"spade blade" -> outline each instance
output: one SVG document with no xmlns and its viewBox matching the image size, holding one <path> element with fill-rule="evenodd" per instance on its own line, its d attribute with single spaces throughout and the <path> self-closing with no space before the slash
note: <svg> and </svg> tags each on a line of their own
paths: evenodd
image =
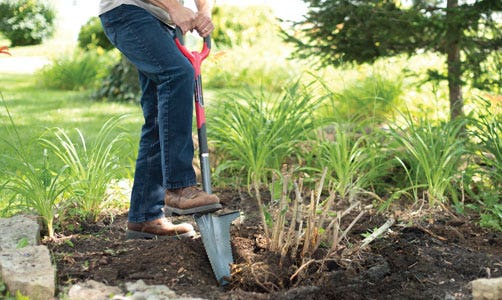
<svg viewBox="0 0 502 300">
<path fill-rule="evenodd" d="M 233 262 L 233 258 L 230 240 L 230 225 L 234 219 L 240 215 L 239 211 L 235 211 L 228 213 L 219 215 L 211 214 L 195 215 L 194 218 L 199 228 L 204 246 L 214 273 L 217 280 L 220 285 L 224 285 L 229 283 L 224 279 L 230 277 L 230 266 Z"/>
</svg>

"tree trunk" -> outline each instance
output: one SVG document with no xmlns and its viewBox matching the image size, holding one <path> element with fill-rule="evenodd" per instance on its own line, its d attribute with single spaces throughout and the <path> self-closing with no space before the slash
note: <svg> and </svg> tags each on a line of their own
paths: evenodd
<svg viewBox="0 0 502 300">
<path fill-rule="evenodd" d="M 454 11 L 458 6 L 458 0 L 447 0 L 447 22 L 446 45 L 447 62 L 448 72 L 449 102 L 450 100 L 450 119 L 453 120 L 464 115 L 463 108 L 462 85 L 462 79 L 461 81 L 462 71 L 460 57 L 460 48 L 459 44 L 462 33 L 461 28 L 458 23 L 459 16 Z"/>
</svg>

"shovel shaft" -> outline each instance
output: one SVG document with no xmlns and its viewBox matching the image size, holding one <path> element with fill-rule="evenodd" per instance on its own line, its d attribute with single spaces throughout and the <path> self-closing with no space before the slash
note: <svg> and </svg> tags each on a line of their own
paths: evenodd
<svg viewBox="0 0 502 300">
<path fill-rule="evenodd" d="M 196 117 L 199 148 L 199 155 L 203 190 L 208 194 L 212 194 L 211 186 L 210 171 L 209 152 L 207 138 L 206 121 L 202 88 L 201 67 L 202 61 L 209 55 L 211 46 L 211 40 L 209 36 L 204 38 L 204 44 L 202 49 L 200 52 L 194 51 L 189 51 L 183 44 L 183 36 L 181 31 L 177 26 L 176 31 L 175 43 L 185 57 L 189 60 L 193 67 L 195 72 L 195 85 L 194 96 Z"/>
<path fill-rule="evenodd" d="M 224 285 L 228 284 L 227 280 L 230 276 L 230 266 L 233 262 L 232 251 L 230 241 L 230 225 L 233 220 L 239 216 L 239 212 L 234 212 L 218 216 L 214 214 L 193 215 L 200 230 L 204 246 L 212 267 L 214 273 L 219 284 Z M 182 32 L 177 27 L 175 41 L 179 49 L 191 63 L 195 71 L 195 87 L 194 96 L 197 125 L 202 183 L 204 191 L 211 195 L 210 167 L 206 128 L 206 122 L 202 89 L 202 82 L 200 69 L 202 61 L 209 55 L 211 45 L 209 36 L 204 39 L 204 45 L 201 52 L 194 51 L 190 52 L 182 43 Z"/>
<path fill-rule="evenodd" d="M 198 75 L 195 84 L 195 109 L 196 113 L 197 127 L 199 147 L 199 154 L 201 173 L 202 186 L 204 191 L 209 194 L 212 194 L 211 184 L 209 154 L 205 116 L 204 104 L 202 90 L 202 82 L 201 77 L 202 76 Z"/>
</svg>

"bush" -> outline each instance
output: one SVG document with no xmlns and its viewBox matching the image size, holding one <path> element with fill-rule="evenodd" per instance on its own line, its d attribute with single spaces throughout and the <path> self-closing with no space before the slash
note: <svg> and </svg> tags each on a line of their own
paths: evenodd
<svg viewBox="0 0 502 300">
<path fill-rule="evenodd" d="M 78 51 L 71 55 L 68 55 L 57 58 L 51 64 L 44 67 L 37 73 L 37 79 L 44 87 L 66 90 L 81 90 L 96 87 L 97 83 L 104 77 L 107 70 L 107 66 L 112 62 L 110 55 L 104 55 L 98 50 L 81 53 Z"/>
<path fill-rule="evenodd" d="M 117 102 L 139 102 L 141 90 L 138 80 L 138 73 L 134 65 L 126 58 L 122 56 L 121 60 L 108 70 L 108 75 L 103 80 L 101 85 L 93 97 L 97 99 L 104 99 Z"/>
<path fill-rule="evenodd" d="M 51 36 L 54 32 L 54 25 L 55 13 L 54 9 L 44 2 L 33 0 L 19 0 L 17 1 L 7 0 L 0 2 L 0 30 L 6 38 L 11 41 L 12 46 L 34 45 L 42 43 L 43 40 Z"/>
<path fill-rule="evenodd" d="M 105 34 L 100 21 L 99 17 L 91 17 L 81 28 L 78 37 L 78 46 L 82 49 L 93 49 L 97 47 L 101 47 L 105 50 L 110 50 L 114 48 L 113 44 L 109 40 Z"/>
</svg>

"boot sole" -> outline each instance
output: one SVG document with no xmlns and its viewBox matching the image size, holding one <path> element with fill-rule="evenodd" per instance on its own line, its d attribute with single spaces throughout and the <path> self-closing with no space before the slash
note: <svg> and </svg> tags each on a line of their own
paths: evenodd
<svg viewBox="0 0 502 300">
<path fill-rule="evenodd" d="M 166 216 L 181 215 L 187 215 L 200 214 L 211 213 L 219 210 L 222 209 L 222 205 L 219 203 L 215 203 L 213 204 L 187 209 L 181 209 L 168 206 L 164 206 L 164 211 Z"/>
<path fill-rule="evenodd" d="M 166 240 L 177 239 L 188 238 L 192 238 L 196 235 L 195 231 L 191 231 L 183 234 L 173 235 L 159 235 L 143 232 L 134 231 L 130 230 L 127 230 L 126 237 L 126 239 L 137 239 L 158 240 Z"/>
</svg>

